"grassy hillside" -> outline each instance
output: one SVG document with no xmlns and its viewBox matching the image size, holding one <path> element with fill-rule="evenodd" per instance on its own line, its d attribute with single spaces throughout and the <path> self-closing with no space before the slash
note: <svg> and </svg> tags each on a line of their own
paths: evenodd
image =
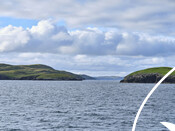
<svg viewBox="0 0 175 131">
<path fill-rule="evenodd" d="M 84 74 L 79 75 L 84 79 L 87 80 L 95 80 L 95 78 Z"/>
<path fill-rule="evenodd" d="M 80 76 L 69 72 L 64 71 L 60 71 L 53 69 L 53 68 L 46 65 L 39 64 L 31 65 L 16 65 L 0 64 L 0 80 L 34 80 L 80 80 L 84 79 Z"/>
<path fill-rule="evenodd" d="M 153 73 L 157 73 L 161 75 L 164 75 L 173 68 L 169 67 L 156 67 L 154 68 L 150 68 L 142 70 L 137 71 L 130 74 L 128 76 L 139 74 L 146 74 Z M 175 75 L 175 72 L 174 72 L 170 75 Z"/>
</svg>

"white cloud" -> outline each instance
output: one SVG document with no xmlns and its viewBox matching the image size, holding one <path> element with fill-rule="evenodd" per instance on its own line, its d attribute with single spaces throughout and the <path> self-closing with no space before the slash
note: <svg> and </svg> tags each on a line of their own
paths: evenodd
<svg viewBox="0 0 175 131">
<path fill-rule="evenodd" d="M 82 54 L 97 55 L 113 55 L 117 52 L 116 51 L 115 49 L 117 45 L 122 38 L 121 39 L 122 35 L 116 32 L 108 31 L 110 32 L 102 32 L 102 31 L 98 29 L 93 29 L 89 28 L 85 30 L 78 30 L 70 32 L 70 35 L 74 38 L 73 47 L 74 48 L 76 48 L 78 54 Z"/>
<path fill-rule="evenodd" d="M 121 41 L 117 47 L 117 54 L 122 55 L 140 55 L 147 56 L 162 55 L 160 56 L 170 55 L 174 54 L 175 46 L 175 39 L 174 37 L 162 36 L 151 36 L 147 34 L 139 33 L 124 33 L 123 36 L 124 39 Z"/>
<path fill-rule="evenodd" d="M 65 27 L 61 26 L 56 26 L 52 21 L 48 20 L 41 20 L 37 25 L 30 28 L 24 29 L 21 27 L 15 27 L 11 25 L 4 27 L 0 29 L 0 52 L 28 52 L 53 53 L 67 55 L 94 55 L 98 56 L 107 55 L 113 55 L 117 56 L 121 55 L 126 56 L 161 56 L 174 55 L 175 45 L 175 37 L 166 36 L 158 35 L 150 35 L 145 33 L 135 32 L 125 32 L 118 30 L 114 29 L 110 29 L 103 31 L 97 28 L 88 28 L 76 30 L 68 31 Z"/>
<path fill-rule="evenodd" d="M 37 36 L 39 37 L 42 36 L 48 37 L 49 35 L 54 33 L 55 28 L 51 21 L 49 20 L 43 20 L 39 22 L 38 23 L 36 26 L 32 26 L 32 28 L 30 29 L 28 28 L 29 31 L 34 37 Z"/>
<path fill-rule="evenodd" d="M 77 51 L 76 47 L 72 46 L 61 46 L 58 48 L 58 52 L 60 52 L 62 54 L 76 54 L 77 52 Z"/>
<path fill-rule="evenodd" d="M 140 60 L 139 60 L 134 64 L 144 65 L 146 66 L 155 65 L 153 66 L 157 65 L 158 66 L 162 64 L 162 63 L 166 63 L 165 58 L 161 57 L 151 57 L 147 58 L 144 58 Z"/>
<path fill-rule="evenodd" d="M 11 51 L 17 48 L 25 46 L 28 42 L 30 38 L 30 37 L 27 31 L 26 31 L 21 27 L 14 27 L 10 25 L 6 27 L 0 29 L 0 52 L 9 51 Z"/>
</svg>

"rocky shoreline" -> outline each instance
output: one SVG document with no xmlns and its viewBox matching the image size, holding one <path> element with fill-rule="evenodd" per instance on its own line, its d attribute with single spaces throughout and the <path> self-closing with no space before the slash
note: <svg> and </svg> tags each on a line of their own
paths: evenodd
<svg viewBox="0 0 175 131">
<path fill-rule="evenodd" d="M 156 83 L 164 76 L 158 73 L 147 73 L 145 74 L 139 74 L 129 75 L 125 77 L 124 78 L 124 79 L 119 82 L 123 83 Z M 175 76 L 173 75 L 172 75 L 168 77 L 162 82 L 165 83 L 175 83 Z"/>
</svg>

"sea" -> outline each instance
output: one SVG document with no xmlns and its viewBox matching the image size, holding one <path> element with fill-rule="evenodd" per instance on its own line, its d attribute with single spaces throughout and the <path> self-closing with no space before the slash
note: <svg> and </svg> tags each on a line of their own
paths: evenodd
<svg viewBox="0 0 175 131">
<path fill-rule="evenodd" d="M 6 80 L 8 81 L 0 80 L 0 130 L 5 131 L 131 131 L 136 114 L 142 102 L 151 89 L 153 88 L 154 84 L 139 84 L 119 83 L 119 81 L 90 80 L 88 81 L 15 81 Z M 169 131 L 159 122 L 168 122 L 175 123 L 175 84 L 161 84 L 149 99 L 141 113 L 136 127 L 136 131 Z"/>
</svg>

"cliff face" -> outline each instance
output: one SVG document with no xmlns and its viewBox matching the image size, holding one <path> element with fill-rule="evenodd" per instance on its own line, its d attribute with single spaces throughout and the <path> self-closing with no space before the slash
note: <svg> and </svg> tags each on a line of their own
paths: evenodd
<svg viewBox="0 0 175 131">
<path fill-rule="evenodd" d="M 119 82 L 123 83 L 156 83 L 164 76 L 157 73 L 149 73 L 147 74 L 139 74 L 131 75 L 124 77 L 124 79 Z M 174 76 L 170 76 L 166 78 L 163 82 L 164 83 L 175 83 L 175 76 L 173 75 Z"/>
</svg>

